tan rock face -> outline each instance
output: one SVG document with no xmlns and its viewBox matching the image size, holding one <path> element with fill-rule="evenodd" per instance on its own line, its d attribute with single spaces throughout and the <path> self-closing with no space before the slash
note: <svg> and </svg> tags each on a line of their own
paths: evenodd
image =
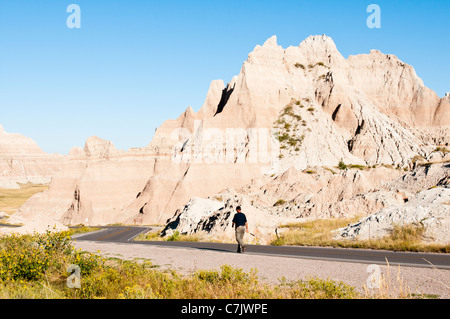
<svg viewBox="0 0 450 319">
<path fill-rule="evenodd" d="M 106 224 L 114 222 L 120 219 L 122 209 L 128 205 L 144 187 L 148 179 L 153 175 L 155 159 L 148 151 L 143 150 L 123 152 L 118 152 L 111 143 L 94 136 L 86 142 L 84 149 L 75 149 L 71 151 L 70 159 L 58 173 L 53 176 L 49 189 L 30 198 L 19 210 L 16 214 L 22 218 L 27 219 L 40 212 L 44 213 L 61 222 L 68 225 L 75 225 L 79 224 L 92 225 Z"/>
<path fill-rule="evenodd" d="M 227 189 L 212 198 L 207 199 L 201 198 L 193 198 L 177 211 L 173 217 L 169 219 L 166 226 L 161 233 L 164 237 L 172 234 L 175 229 L 182 234 L 199 234 L 209 236 L 217 240 L 230 241 L 234 241 L 235 235 L 232 225 L 232 220 L 236 211 L 236 207 L 240 206 L 245 214 L 249 223 L 249 228 L 254 237 L 249 236 L 253 243 L 264 244 L 269 244 L 274 232 L 274 229 L 282 223 L 291 222 L 295 222 L 295 218 L 287 216 L 281 216 L 268 210 L 259 208 L 253 205 L 247 196 L 237 192 L 233 189 Z"/>
<path fill-rule="evenodd" d="M 437 127 L 449 127 L 450 119 L 450 95 L 443 98 L 439 101 L 439 104 L 434 114 L 433 121 L 434 126 Z M 446 136 L 448 137 L 450 134 Z M 447 143 L 449 142 L 447 139 Z"/>
<path fill-rule="evenodd" d="M 285 49 L 277 45 L 275 36 L 268 40 L 261 46 L 256 46 L 242 66 L 241 72 L 227 86 L 223 93 L 225 97 L 213 108 L 209 102 L 196 114 L 190 107 L 179 119 L 167 121 L 159 128 L 152 144 L 158 147 L 166 144 L 166 151 L 171 148 L 171 136 L 176 128 L 183 127 L 193 133 L 195 120 L 202 121 L 202 129 L 239 127 L 243 128 L 260 127 L 269 128 L 279 116 L 281 109 L 293 100 L 309 100 L 308 107 L 318 111 L 314 119 L 310 122 L 312 133 L 307 135 L 303 152 L 311 153 L 311 149 L 317 140 L 325 141 L 319 148 L 326 150 L 342 149 L 331 156 L 334 161 L 344 158 L 358 162 L 352 154 L 371 165 L 378 163 L 404 165 L 410 157 L 430 151 L 420 140 L 407 129 L 411 127 L 448 127 L 450 123 L 444 116 L 437 119 L 436 114 L 440 114 L 446 110 L 446 100 L 440 100 L 434 92 L 425 87 L 412 68 L 392 55 L 385 55 L 377 51 L 344 59 L 337 49 L 331 38 L 324 36 L 314 36 L 307 39 L 298 46 Z M 318 165 L 318 158 L 302 155 L 305 165 Z M 207 101 L 218 100 L 218 92 L 210 89 L 212 100 L 208 96 Z M 334 131 L 331 138 L 325 137 L 326 132 Z M 204 115 L 216 113 L 212 118 Z"/>
<path fill-rule="evenodd" d="M 60 170 L 64 162 L 64 157 L 59 155 L 50 155 L 45 153 L 32 139 L 16 133 L 7 133 L 0 124 L 0 188 L 19 188 L 18 183 L 26 184 L 27 183 L 46 184 L 50 182 L 52 176 Z"/>
<path fill-rule="evenodd" d="M 220 80 L 211 82 L 204 105 L 197 113 L 190 107 L 177 119 L 164 122 L 156 131 L 153 139 L 146 148 L 130 150 L 126 152 L 116 150 L 112 143 L 93 137 L 88 140 L 83 148 L 73 148 L 60 171 L 53 174 L 50 189 L 30 199 L 16 214 L 27 217 L 42 211 L 67 224 L 164 223 L 192 197 L 206 197 L 231 187 L 239 189 L 266 182 L 274 187 L 265 190 L 272 196 L 261 195 L 258 200 L 273 201 L 280 196 L 284 187 L 295 205 L 290 208 L 291 216 L 333 216 L 342 216 L 364 205 L 374 210 L 389 202 L 390 194 L 367 195 L 373 204 L 355 199 L 355 195 L 380 186 L 378 181 L 392 179 L 396 175 L 378 170 L 371 172 L 349 172 L 336 175 L 319 167 L 335 167 L 341 159 L 348 164 L 372 165 L 387 164 L 403 167 L 409 164 L 412 156 L 429 154 L 437 145 L 424 145 L 435 140 L 448 140 L 447 132 L 450 122 L 447 116 L 448 99 L 439 99 L 434 92 L 425 87 L 412 68 L 391 55 L 385 55 L 377 51 L 344 59 L 331 38 L 324 36 L 311 36 L 296 47 L 282 48 L 274 36 L 261 45 L 257 45 L 243 64 L 239 74 L 226 84 Z M 320 174 L 297 173 L 314 166 Z M 280 144 L 274 139 L 277 133 L 285 138 L 285 144 Z M 288 186 L 289 174 L 302 181 L 294 181 Z M 26 147 L 38 154 L 31 144 Z M 265 180 L 273 175 L 274 180 Z M 288 113 L 285 106 L 291 107 Z"/>
<path fill-rule="evenodd" d="M 384 113 L 395 116 L 402 121 L 413 126 L 435 126 L 434 117 L 439 105 L 440 100 L 436 94 L 431 90 L 425 87 L 422 80 L 418 78 L 413 68 L 402 62 L 396 57 L 392 55 L 385 55 L 378 51 L 372 50 L 369 55 L 361 55 L 349 57 L 348 61 L 349 63 L 349 84 L 359 90 L 363 90 L 368 98 L 375 104 L 379 106 Z"/>
<path fill-rule="evenodd" d="M 379 211 L 372 215 L 362 219 L 356 224 L 338 230 L 335 238 L 360 239 L 372 239 L 386 236 L 395 226 L 405 226 L 413 224 L 422 226 L 425 232 L 424 236 L 427 242 L 436 242 L 446 244 L 450 243 L 450 207 L 448 203 L 450 200 L 450 189 L 438 187 L 437 188 L 425 190 L 413 195 L 407 203 L 392 205 Z"/>
<path fill-rule="evenodd" d="M 188 234 L 198 234 L 212 238 L 232 239 L 231 218 L 237 205 L 241 205 L 247 216 L 251 231 L 258 234 L 259 243 L 268 243 L 275 238 L 277 226 L 307 219 L 365 216 L 357 223 L 336 232 L 337 238 L 374 238 L 386 235 L 393 225 L 407 225 L 411 223 L 421 223 L 426 227 L 427 241 L 447 244 L 450 240 L 448 228 L 450 221 L 449 191 L 450 181 L 449 175 L 450 169 L 448 164 L 436 163 L 429 166 L 420 166 L 409 172 L 383 167 L 360 170 L 359 169 L 339 170 L 320 169 L 313 173 L 302 172 L 292 168 L 279 176 L 261 178 L 239 189 L 224 191 L 209 197 L 208 201 L 215 204 L 194 206 L 192 200 L 181 206 L 167 224 L 161 235 L 169 235 L 176 230 Z M 215 205 L 218 200 L 223 202 L 219 209 Z"/>
</svg>

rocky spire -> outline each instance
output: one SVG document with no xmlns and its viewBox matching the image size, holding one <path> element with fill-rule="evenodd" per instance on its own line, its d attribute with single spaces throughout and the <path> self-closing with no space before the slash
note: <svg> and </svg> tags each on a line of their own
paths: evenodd
<svg viewBox="0 0 450 319">
<path fill-rule="evenodd" d="M 96 136 L 91 136 L 93 137 L 88 138 L 85 144 L 84 149 L 86 156 L 93 157 L 105 158 L 109 158 L 110 156 L 117 155 L 118 151 L 115 147 L 110 141 L 104 140 Z"/>
<path fill-rule="evenodd" d="M 335 44 L 331 37 L 324 35 L 317 35 L 309 37 L 300 43 L 299 47 L 301 52 L 303 56 L 307 57 L 312 64 L 316 63 L 318 61 L 330 66 L 345 62 L 345 59 L 337 49 Z"/>
</svg>

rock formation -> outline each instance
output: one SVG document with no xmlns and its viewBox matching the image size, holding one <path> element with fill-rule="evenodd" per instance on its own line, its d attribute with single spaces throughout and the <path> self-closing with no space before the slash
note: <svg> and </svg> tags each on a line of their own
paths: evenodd
<svg viewBox="0 0 450 319">
<path fill-rule="evenodd" d="M 383 209 L 361 220 L 357 223 L 339 230 L 336 238 L 340 239 L 343 238 L 349 239 L 356 238 L 364 240 L 381 238 L 390 234 L 394 226 L 399 226 L 416 225 L 424 228 L 426 241 L 446 244 L 450 243 L 450 188 L 435 187 L 437 188 L 425 190 L 413 196 L 407 203 L 394 205 Z"/>
<path fill-rule="evenodd" d="M 293 216 L 290 217 L 286 214 L 280 215 L 272 212 L 266 209 L 257 207 L 245 194 L 238 193 L 233 189 L 228 189 L 215 196 L 206 199 L 200 198 L 193 198 L 180 210 L 176 211 L 174 216 L 168 220 L 167 224 L 161 233 L 162 236 L 168 236 L 174 233 L 175 230 L 182 234 L 195 235 L 203 235 L 216 240 L 229 241 L 233 241 L 235 235 L 232 226 L 232 220 L 237 206 L 241 206 L 251 224 L 252 233 L 254 237 L 247 236 L 252 242 L 262 244 L 268 244 L 276 228 L 282 223 L 295 222 L 296 218 Z"/>
<path fill-rule="evenodd" d="M 401 226 L 415 223 L 424 226 L 427 240 L 445 244 L 450 242 L 450 233 L 447 228 L 450 223 L 450 161 L 445 163 L 425 164 L 407 172 L 383 167 L 362 170 L 355 168 L 333 173 L 328 170 L 321 170 L 312 174 L 291 169 L 277 177 L 266 178 L 250 184 L 238 190 L 229 190 L 219 193 L 204 201 L 212 205 L 192 205 L 192 200 L 182 209 L 178 210 L 168 222 L 161 235 L 170 235 L 176 230 L 183 234 L 196 234 L 213 238 L 232 239 L 231 220 L 236 208 L 239 204 L 247 215 L 252 231 L 258 234 L 258 243 L 266 244 L 273 240 L 278 226 L 301 220 L 319 218 L 365 216 L 359 222 L 338 231 L 335 239 L 372 239 L 388 235 L 395 225 Z M 195 202 L 202 200 L 196 197 Z M 223 204 L 218 203 L 219 198 Z"/>
<path fill-rule="evenodd" d="M 91 225 L 115 223 L 163 224 L 192 219 L 199 225 L 211 224 L 204 210 L 190 201 L 193 197 L 225 196 L 224 190 L 234 188 L 241 202 L 250 203 L 246 211 L 255 211 L 254 216 L 264 216 L 260 228 L 269 229 L 269 225 L 263 221 L 281 222 L 280 218 L 348 216 L 357 212 L 368 214 L 402 201 L 405 195 L 393 190 L 381 190 L 384 184 L 401 175 L 403 169 L 413 169 L 417 157 L 425 159 L 439 146 L 443 147 L 450 142 L 449 98 L 440 98 L 425 86 L 412 67 L 395 57 L 377 51 L 345 58 L 340 54 L 331 38 L 324 36 L 310 36 L 296 47 L 281 48 L 274 36 L 251 52 L 238 74 L 227 85 L 221 79 L 211 82 L 204 104 L 197 113 L 190 107 L 176 119 L 166 121 L 156 131 L 153 139 L 146 148 L 119 151 L 109 142 L 92 136 L 83 148 L 73 148 L 60 171 L 52 173 L 52 182 L 48 190 L 31 198 L 17 211 L 17 216 L 31 216 L 42 212 L 67 225 L 81 223 Z M 340 171 L 334 167 L 341 161 L 350 166 L 367 168 Z M 287 205 L 273 206 L 278 199 L 286 199 Z M 231 211 L 231 199 L 220 212 Z"/>
<path fill-rule="evenodd" d="M 68 227 L 57 221 L 45 214 L 38 214 L 26 220 L 17 217 L 10 218 L 10 221 L 16 224 L 23 223 L 25 224 L 23 226 L 17 227 L 0 228 L 0 236 L 4 235 L 15 234 L 21 235 L 38 233 L 55 232 L 67 231 L 70 229 Z"/>
<path fill-rule="evenodd" d="M 243 66 L 240 74 L 228 86 L 229 97 L 225 107 L 221 106 L 216 118 L 228 116 L 245 120 L 249 119 L 247 126 L 265 122 L 266 128 L 273 119 L 282 136 L 290 143 L 281 146 L 281 172 L 286 172 L 271 178 L 256 178 L 240 191 L 264 206 L 265 211 L 275 211 L 270 206 L 279 198 L 288 198 L 288 204 L 278 209 L 280 215 L 286 217 L 292 212 L 299 217 L 335 217 L 374 213 L 386 207 L 404 204 L 407 191 L 398 189 L 382 190 L 384 184 L 403 174 L 401 170 L 411 168 L 415 157 L 422 157 L 431 154 L 436 145 L 448 145 L 449 139 L 448 100 L 441 99 L 418 78 L 413 68 L 392 55 L 386 55 L 374 50 L 365 55 L 351 56 L 346 60 L 340 55 L 331 39 L 325 36 L 308 38 L 297 47 L 289 47 L 286 51 L 276 44 L 276 38 L 272 37 L 262 46 L 257 46 Z M 368 168 L 378 165 L 376 169 L 344 171 L 334 176 L 329 171 L 314 167 L 335 166 L 340 159 L 347 163 L 363 165 Z M 204 230 L 200 223 L 186 233 Z M 203 215 L 204 220 L 219 218 L 216 213 L 208 217 Z M 310 166 L 316 170 L 313 174 L 304 172 Z M 258 110 L 257 121 L 251 116 L 253 110 Z M 178 217 L 174 216 L 168 224 L 173 226 Z M 286 181 L 288 175 L 295 176 L 290 183 Z M 197 116 L 191 112 L 185 113 L 186 117 Z M 427 183 L 433 185 L 432 178 L 428 177 Z M 245 108 L 249 105 L 254 105 L 251 111 Z M 407 179 L 414 175 L 409 174 L 402 177 Z M 185 210 L 179 216 L 188 214 Z M 255 183 L 261 184 L 258 190 Z"/>
<path fill-rule="evenodd" d="M 46 184 L 50 183 L 52 177 L 62 168 L 64 161 L 64 157 L 56 154 L 52 155 L 45 153 L 32 139 L 16 133 L 7 133 L 0 124 L 0 188 L 19 188 L 19 184 L 33 183 L 38 184 Z"/>
<path fill-rule="evenodd" d="M 97 137 L 90 137 L 83 148 L 73 148 L 69 153 L 67 162 L 59 172 L 53 176 L 50 186 L 47 190 L 32 197 L 21 207 L 15 215 L 25 219 L 30 218 L 39 213 L 43 213 L 67 225 L 83 224 L 88 225 L 103 225 L 115 222 L 120 219 L 120 213 L 123 208 L 132 201 L 145 185 L 148 179 L 152 176 L 155 162 L 155 158 L 143 150 L 118 151 L 111 142 L 103 140 Z"/>
</svg>

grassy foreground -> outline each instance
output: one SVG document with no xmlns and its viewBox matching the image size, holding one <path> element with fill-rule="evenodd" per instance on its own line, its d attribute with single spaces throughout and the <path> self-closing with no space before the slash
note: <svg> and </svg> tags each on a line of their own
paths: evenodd
<svg viewBox="0 0 450 319">
<path fill-rule="evenodd" d="M 15 235 L 0 238 L 0 298 L 77 299 L 85 299 L 106 298 L 110 299 L 135 298 L 203 299 L 244 298 L 268 299 L 281 298 L 288 299 L 311 298 L 339 299 L 366 298 L 368 295 L 361 295 L 353 288 L 341 282 L 312 278 L 305 281 L 289 282 L 281 279 L 279 285 L 272 285 L 259 282 L 256 269 L 248 272 L 225 265 L 219 270 L 200 270 L 189 276 L 183 276 L 175 272 L 162 272 L 148 261 L 142 260 L 127 261 L 116 259 L 105 260 L 98 255 L 73 249 L 70 232 L 48 233 L 44 234 L 24 235 L 19 236 Z M 71 274 L 67 271 L 70 265 L 77 265 L 80 270 L 80 286 L 74 289 L 77 273 Z"/>
</svg>

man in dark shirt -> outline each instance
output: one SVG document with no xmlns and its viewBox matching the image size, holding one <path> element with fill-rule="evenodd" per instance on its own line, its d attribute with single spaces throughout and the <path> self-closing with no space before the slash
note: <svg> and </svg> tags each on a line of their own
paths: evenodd
<svg viewBox="0 0 450 319">
<path fill-rule="evenodd" d="M 235 231 L 236 239 L 238 243 L 238 248 L 237 252 L 240 253 L 244 253 L 245 251 L 245 247 L 243 237 L 244 239 L 245 232 L 248 232 L 248 225 L 246 217 L 241 211 L 241 207 L 239 205 L 236 209 L 237 213 L 234 216 L 232 222 L 232 227 L 235 227 Z"/>
</svg>

